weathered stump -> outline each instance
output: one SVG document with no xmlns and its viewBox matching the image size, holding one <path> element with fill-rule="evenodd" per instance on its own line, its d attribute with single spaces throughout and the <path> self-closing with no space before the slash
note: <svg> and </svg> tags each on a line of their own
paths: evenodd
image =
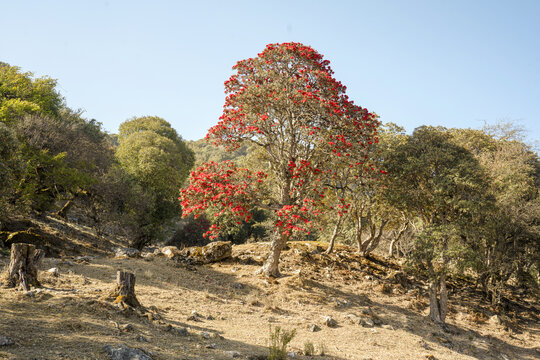
<svg viewBox="0 0 540 360">
<path fill-rule="evenodd" d="M 23 243 L 13 243 L 11 249 L 11 253 L 10 262 L 8 270 L 8 287 L 17 287 L 26 291 L 30 290 L 30 286 L 40 287 L 37 275 L 39 266 L 44 255 L 44 250 L 36 249 L 34 245 Z"/>
<path fill-rule="evenodd" d="M 117 274 L 116 284 L 115 288 L 111 291 L 111 297 L 115 298 L 114 303 L 118 303 L 127 306 L 135 308 L 142 308 L 142 307 L 135 295 L 135 281 L 136 279 L 135 274 L 125 271 L 118 271 Z"/>
</svg>

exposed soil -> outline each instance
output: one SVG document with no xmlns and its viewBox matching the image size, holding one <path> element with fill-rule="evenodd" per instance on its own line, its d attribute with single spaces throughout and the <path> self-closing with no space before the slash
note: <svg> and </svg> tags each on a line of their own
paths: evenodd
<svg viewBox="0 0 540 360">
<path fill-rule="evenodd" d="M 276 280 L 253 275 L 261 265 L 269 245 L 264 243 L 233 246 L 232 259 L 209 265 L 188 265 L 163 257 L 114 259 L 111 249 L 122 244 L 97 238 L 90 229 L 52 219 L 40 223 L 34 222 L 31 226 L 50 235 L 46 240 L 50 255 L 43 262 L 40 280 L 44 288 L 26 293 L 12 289 L 0 288 L 0 335 L 12 338 L 16 344 L 0 347 L 0 359 L 108 359 L 102 346 L 124 344 L 144 351 L 156 359 L 232 359 L 233 351 L 239 353 L 239 360 L 266 356 L 270 328 L 296 329 L 297 333 L 288 347 L 301 359 L 540 359 L 540 307 L 537 299 L 522 294 L 508 299 L 509 311 L 499 320 L 470 283 L 463 279 L 451 281 L 450 310 L 447 327 L 443 329 L 430 322 L 426 316 L 428 303 L 423 282 L 402 272 L 399 264 L 376 257 L 368 259 L 358 256 L 351 247 L 339 246 L 332 256 L 320 253 L 327 244 L 312 242 L 295 242 L 283 253 L 281 267 L 284 276 Z M 136 296 L 146 310 L 145 314 L 119 309 L 106 294 L 115 287 L 116 271 L 123 269 L 136 273 Z M 317 356 L 305 356 L 301 353 L 308 342 L 314 345 Z M 0 252 L 0 266 L 6 266 L 10 260 L 6 250 Z M 328 327 L 324 322 L 328 315 L 338 322 L 336 327 Z M 375 323 L 360 325 L 354 321 L 359 318 L 370 319 Z M 51 267 L 58 267 L 59 277 L 47 272 Z M 314 332 L 308 328 L 316 324 L 321 330 Z"/>
</svg>

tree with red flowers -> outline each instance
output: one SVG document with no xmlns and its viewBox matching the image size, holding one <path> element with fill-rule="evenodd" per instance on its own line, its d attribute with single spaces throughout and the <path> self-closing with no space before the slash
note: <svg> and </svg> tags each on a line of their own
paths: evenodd
<svg viewBox="0 0 540 360">
<path fill-rule="evenodd" d="M 220 209 L 215 215 L 227 214 L 237 217 L 239 222 L 248 220 L 252 210 L 257 207 L 273 210 L 275 229 L 270 251 L 262 269 L 263 273 L 270 276 L 279 276 L 279 257 L 289 238 L 296 233 L 310 233 L 313 218 L 319 216 L 331 207 L 323 195 L 334 182 L 330 181 L 335 173 L 334 164 L 346 162 L 351 168 L 366 166 L 356 159 L 366 157 L 370 147 L 376 140 L 376 133 L 379 122 L 374 114 L 350 101 L 345 93 L 346 87 L 332 77 L 329 61 L 310 47 L 297 43 L 268 44 L 257 57 L 240 61 L 232 68 L 236 71 L 225 84 L 226 98 L 223 113 L 218 124 L 210 129 L 206 138 L 232 151 L 247 142 L 256 145 L 260 150 L 260 169 L 243 169 L 231 162 L 204 164 L 191 174 L 189 186 L 182 190 L 180 198 L 185 215 L 192 213 L 199 214 L 211 207 Z M 220 229 L 213 227 L 209 236 L 216 236 Z"/>
</svg>

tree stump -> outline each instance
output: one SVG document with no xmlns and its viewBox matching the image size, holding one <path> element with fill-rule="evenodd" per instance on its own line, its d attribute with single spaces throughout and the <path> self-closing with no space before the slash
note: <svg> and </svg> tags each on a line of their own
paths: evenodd
<svg viewBox="0 0 540 360">
<path fill-rule="evenodd" d="M 111 291 L 111 297 L 115 298 L 114 302 L 122 305 L 131 307 L 136 308 L 142 308 L 142 307 L 135 295 L 135 282 L 136 278 L 134 274 L 126 271 L 117 271 L 116 287 Z"/>
<path fill-rule="evenodd" d="M 34 245 L 23 243 L 13 243 L 11 249 L 11 254 L 8 272 L 8 287 L 17 287 L 26 291 L 30 290 L 30 286 L 39 287 L 40 285 L 37 276 L 38 272 L 38 268 L 44 255 L 44 250 L 36 249 Z"/>
</svg>

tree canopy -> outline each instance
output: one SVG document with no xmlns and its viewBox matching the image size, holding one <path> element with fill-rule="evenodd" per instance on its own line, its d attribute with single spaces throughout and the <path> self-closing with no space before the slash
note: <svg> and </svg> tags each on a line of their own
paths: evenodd
<svg viewBox="0 0 540 360">
<path fill-rule="evenodd" d="M 298 232 L 310 233 L 311 217 L 320 215 L 326 206 L 324 193 L 327 179 L 335 175 L 330 164 L 336 159 L 346 159 L 352 167 L 364 166 L 363 162 L 371 145 L 377 141 L 376 132 L 379 122 L 374 114 L 350 101 L 345 93 L 346 87 L 333 78 L 329 61 L 310 47 L 297 43 L 269 44 L 257 57 L 239 61 L 233 68 L 236 72 L 225 84 L 226 97 L 223 114 L 217 124 L 208 131 L 207 139 L 230 150 L 235 149 L 245 143 L 253 144 L 260 148 L 260 167 L 247 172 L 232 166 L 232 172 L 242 171 L 244 181 L 236 180 L 248 187 L 240 192 L 226 191 L 229 197 L 243 196 L 251 189 L 248 183 L 256 176 L 265 184 L 266 196 L 260 201 L 255 201 L 259 196 L 250 196 L 250 201 L 238 200 L 223 202 L 222 206 L 230 209 L 241 201 L 245 209 L 237 213 L 242 217 L 254 207 L 262 207 L 274 211 L 276 232 L 272 244 L 272 250 L 263 268 L 264 272 L 270 275 L 278 275 L 279 255 L 289 237 Z M 190 186 L 183 191 L 182 202 L 186 214 L 204 209 L 217 190 L 210 191 L 199 182 L 201 178 L 212 178 L 213 167 L 203 165 L 191 178 Z M 260 174 L 263 169 L 269 173 Z"/>
</svg>

